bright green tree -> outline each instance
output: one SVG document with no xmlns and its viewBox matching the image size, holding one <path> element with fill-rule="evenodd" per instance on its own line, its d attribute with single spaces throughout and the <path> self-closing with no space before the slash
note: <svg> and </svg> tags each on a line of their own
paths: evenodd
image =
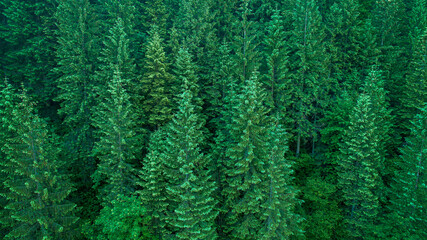
<svg viewBox="0 0 427 240">
<path fill-rule="evenodd" d="M 150 218 L 146 215 L 146 209 L 142 207 L 141 201 L 135 196 L 130 196 L 118 195 L 116 199 L 111 202 L 111 206 L 107 206 L 102 209 L 99 216 L 96 221 L 95 224 L 101 228 L 101 234 L 95 236 L 90 234 L 89 239 L 100 240 L 106 240 L 113 239 L 122 240 L 133 239 L 144 240 L 153 239 L 150 231 L 148 222 Z"/>
<path fill-rule="evenodd" d="M 11 231 L 6 235 L 5 239 L 76 239 L 75 224 L 78 219 L 73 214 L 76 205 L 66 200 L 68 196 L 73 189 L 62 169 L 64 162 L 59 160 L 59 149 L 57 143 L 57 138 L 49 135 L 46 122 L 38 117 L 34 110 L 34 103 L 30 102 L 25 89 L 20 97 L 22 101 L 14 107 L 11 128 L 13 135 L 4 147 L 7 157 L 4 161 L 2 171 L 8 175 L 8 179 L 3 184 L 9 190 L 1 195 L 9 201 L 5 208 L 8 212 L 6 219 L 2 219 L 2 223 L 10 227 Z"/>
<path fill-rule="evenodd" d="M 163 40 L 159 35 L 157 26 L 153 25 L 150 34 L 150 40 L 147 47 L 145 63 L 144 65 L 145 71 L 141 81 L 142 94 L 144 95 L 144 99 L 141 104 L 147 119 L 147 124 L 153 128 L 157 128 L 164 125 L 172 119 L 172 96 L 170 89 L 172 86 L 173 77 L 169 72 L 169 65 L 167 61 L 163 45 Z"/>
<path fill-rule="evenodd" d="M 423 239 L 427 237 L 427 231 L 426 227 L 427 221 L 426 213 L 427 203 L 427 186 L 425 178 L 424 178 L 427 166 L 427 105 L 425 105 L 415 117 L 412 123 L 411 132 L 410 136 L 406 138 L 406 145 L 400 149 L 402 154 L 400 160 L 396 162 L 397 168 L 397 172 L 393 180 L 391 191 L 392 195 L 391 202 L 392 202 L 391 209 L 394 216 L 392 225 L 397 226 L 396 237 L 403 239 Z"/>
<path fill-rule="evenodd" d="M 215 229 L 214 221 L 217 215 L 213 193 L 215 189 L 215 183 L 211 178 L 211 173 L 209 167 L 210 156 L 201 153 L 201 145 L 203 140 L 202 131 L 202 127 L 203 121 L 198 120 L 198 115 L 195 106 L 191 86 L 186 80 L 183 85 L 184 92 L 181 95 L 178 112 L 173 119 L 169 127 L 167 142 L 167 147 L 165 153 L 165 172 L 167 184 L 168 201 L 170 201 L 167 223 L 174 231 L 175 236 L 179 239 L 216 239 L 217 235 Z"/>
<path fill-rule="evenodd" d="M 225 179 L 224 187 L 222 192 L 225 199 L 225 207 L 228 212 L 225 219 L 226 223 L 225 230 L 228 234 L 228 238 L 239 239 L 256 239 L 259 237 L 258 232 L 262 225 L 262 220 L 263 216 L 261 210 L 262 201 L 265 196 L 264 190 L 266 189 L 267 179 L 266 171 L 268 159 L 267 147 L 268 135 L 267 127 L 269 123 L 267 118 L 268 110 L 264 105 L 266 95 L 257 79 L 256 72 L 247 82 L 233 107 L 232 122 L 229 127 L 230 135 L 233 142 L 229 143 L 226 153 L 227 158 L 223 163 Z"/>
<path fill-rule="evenodd" d="M 168 203 L 166 191 L 166 178 L 164 173 L 165 171 L 165 158 L 167 134 L 166 127 L 161 127 L 151 134 L 147 155 L 143 161 L 143 167 L 141 171 L 140 170 L 138 185 L 142 187 L 139 193 L 141 197 L 142 203 L 146 210 L 148 215 L 151 216 L 150 225 L 153 230 L 155 236 L 159 239 L 164 239 L 169 232 L 165 229 L 166 222 L 165 222 L 167 211 Z"/>
<path fill-rule="evenodd" d="M 291 235 L 295 235 L 302 232 L 299 225 L 302 219 L 299 215 L 295 213 L 295 207 L 298 202 L 297 197 L 298 192 L 292 185 L 292 162 L 284 158 L 285 154 L 288 149 L 287 143 L 286 134 L 282 126 L 278 124 L 278 118 L 269 133 L 270 139 L 268 149 L 268 160 L 266 164 L 267 181 L 265 202 L 261 206 L 263 214 L 262 218 L 263 222 L 261 229 L 259 231 L 259 239 L 289 239 Z"/>
<path fill-rule="evenodd" d="M 349 237 L 357 239 L 362 238 L 371 239 L 375 238 L 376 226 L 379 203 L 378 198 L 375 194 L 378 180 L 378 167 L 380 159 L 380 155 L 377 149 L 378 144 L 377 127 L 375 124 L 375 116 L 372 107 L 371 98 L 365 94 L 361 94 L 358 98 L 357 102 L 350 117 L 350 123 L 343 140 L 340 150 L 342 154 L 338 163 L 338 187 L 342 192 L 345 205 L 346 218 L 345 219 L 346 229 Z"/>
</svg>

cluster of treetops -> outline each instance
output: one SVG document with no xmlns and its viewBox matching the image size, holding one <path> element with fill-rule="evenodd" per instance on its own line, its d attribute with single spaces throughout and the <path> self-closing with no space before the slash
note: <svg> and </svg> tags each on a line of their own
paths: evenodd
<svg viewBox="0 0 427 240">
<path fill-rule="evenodd" d="M 30 240 L 105 239 L 265 240 L 300 239 L 427 239 L 427 0 L 55 0 L 0 0 L 0 180 L 0 238 Z"/>
</svg>

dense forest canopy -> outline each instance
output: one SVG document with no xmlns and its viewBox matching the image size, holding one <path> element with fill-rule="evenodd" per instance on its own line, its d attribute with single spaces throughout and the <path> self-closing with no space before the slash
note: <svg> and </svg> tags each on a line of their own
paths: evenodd
<svg viewBox="0 0 427 240">
<path fill-rule="evenodd" d="M 0 238 L 32 240 L 100 239 L 177 239 L 200 240 L 223 239 L 249 240 L 314 239 L 427 239 L 427 0 L 85 0 L 0 0 Z"/>
</svg>

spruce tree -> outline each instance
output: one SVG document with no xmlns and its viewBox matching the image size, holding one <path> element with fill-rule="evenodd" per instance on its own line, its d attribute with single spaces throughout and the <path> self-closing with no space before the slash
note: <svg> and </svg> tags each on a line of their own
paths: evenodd
<svg viewBox="0 0 427 240">
<path fill-rule="evenodd" d="M 165 1 L 163 0 L 156 0 L 152 1 L 147 1 L 143 7 L 145 13 L 143 16 L 143 22 L 144 26 L 147 31 L 153 27 L 154 25 L 158 27 L 158 30 L 159 38 L 165 39 L 168 36 L 166 36 L 169 13 L 166 7 Z"/>
<path fill-rule="evenodd" d="M 96 168 L 93 158 L 90 156 L 94 142 L 93 129 L 91 125 L 92 115 L 91 109 L 94 104 L 95 99 L 94 90 L 94 71 L 96 60 L 97 43 L 95 35 L 96 29 L 95 21 L 92 8 L 88 0 L 74 0 L 70 1 L 60 1 L 56 14 L 58 24 L 57 36 L 58 34 L 58 47 L 57 51 L 58 65 L 55 69 L 60 76 L 57 82 L 59 89 L 57 100 L 60 104 L 59 114 L 64 117 L 63 123 L 64 127 L 60 130 L 64 134 L 65 150 L 69 153 L 68 157 L 71 161 L 70 166 L 75 170 L 74 175 L 78 188 L 87 186 L 91 181 L 90 176 Z"/>
<path fill-rule="evenodd" d="M 165 227 L 166 223 L 165 221 L 167 212 L 168 204 L 166 189 L 165 163 L 165 157 L 167 142 L 166 144 L 167 136 L 167 126 L 158 128 L 155 132 L 151 134 L 147 155 L 143 161 L 143 169 L 140 171 L 138 184 L 142 188 L 137 192 L 141 195 L 142 204 L 145 208 L 149 216 L 151 216 L 150 225 L 153 230 L 155 236 L 159 239 L 164 239 L 168 232 Z"/>
<path fill-rule="evenodd" d="M 73 189 L 62 169 L 64 162 L 59 160 L 59 149 L 57 143 L 57 138 L 50 135 L 47 130 L 47 125 L 44 120 L 39 118 L 34 110 L 34 104 L 29 99 L 25 90 L 20 96 L 22 100 L 18 105 L 14 106 L 12 123 L 10 125 L 14 135 L 8 141 L 4 148 L 7 156 L 3 163 L 4 167 L 2 171 L 8 175 L 8 179 L 3 184 L 9 190 L 1 195 L 9 201 L 5 208 L 8 212 L 6 219 L 2 219 L 2 223 L 10 227 L 11 231 L 6 235 L 5 239 L 76 239 L 75 224 L 78 219 L 73 214 L 76 205 L 66 200 L 68 196 Z"/>
<path fill-rule="evenodd" d="M 399 238 L 418 239 L 422 239 L 427 238 L 427 231 L 426 227 L 427 222 L 426 211 L 427 187 L 426 182 L 424 177 L 427 166 L 427 105 L 425 105 L 415 117 L 412 123 L 411 132 L 410 136 L 406 138 L 406 142 L 405 146 L 401 148 L 401 158 L 396 162 L 397 170 L 392 183 L 391 191 L 392 195 L 391 202 L 392 202 L 391 209 L 395 217 L 391 219 L 393 225 L 397 226 L 397 233 Z"/>
<path fill-rule="evenodd" d="M 224 188 L 222 192 L 225 199 L 225 207 L 228 212 L 226 215 L 226 226 L 225 230 L 228 234 L 228 238 L 241 239 L 255 239 L 259 238 L 258 232 L 262 225 L 262 218 L 261 207 L 262 201 L 265 197 L 265 191 L 267 182 L 266 167 L 268 161 L 267 154 L 268 131 L 266 127 L 269 123 L 267 118 L 268 110 L 265 106 L 265 93 L 258 82 L 256 72 L 251 79 L 247 80 L 243 91 L 239 96 L 236 104 L 233 105 L 233 115 L 230 130 L 231 139 L 235 141 L 229 144 L 226 153 L 227 159 L 223 162 L 225 179 Z"/>
<path fill-rule="evenodd" d="M 215 189 L 215 183 L 211 178 L 211 173 L 209 169 L 209 156 L 201 153 L 201 145 L 203 140 L 202 131 L 202 127 L 203 121 L 198 120 L 198 115 L 195 107 L 191 85 L 185 80 L 183 87 L 184 91 L 181 95 L 178 112 L 173 119 L 169 127 L 165 157 L 165 172 L 167 184 L 167 197 L 170 202 L 168 209 L 167 224 L 173 229 L 175 236 L 179 239 L 217 239 L 214 222 L 217 215 L 213 193 Z"/>
<path fill-rule="evenodd" d="M 365 94 L 361 94 L 358 98 L 357 102 L 350 117 L 350 124 L 345 134 L 343 142 L 340 148 L 342 154 L 338 163 L 338 185 L 343 194 L 346 215 L 345 222 L 348 236 L 356 239 L 360 238 L 375 239 L 376 226 L 379 203 L 376 194 L 377 183 L 379 178 L 377 166 L 380 160 L 380 156 L 377 147 L 378 145 L 377 126 L 375 126 L 375 116 L 372 107 L 371 98 Z"/>
<path fill-rule="evenodd" d="M 238 8 L 240 17 L 240 19 L 234 23 L 233 28 L 234 38 L 232 42 L 232 49 L 235 54 L 234 60 L 235 70 L 233 74 L 234 78 L 238 79 L 238 86 L 242 86 L 245 85 L 245 82 L 250 79 L 254 71 L 258 69 L 260 61 L 260 57 L 258 51 L 256 51 L 257 45 L 256 23 L 250 20 L 252 13 L 249 7 L 249 0 L 242 0 Z"/>
<path fill-rule="evenodd" d="M 267 100 L 273 113 L 279 113 L 282 117 L 286 112 L 287 108 L 290 101 L 291 93 L 287 92 L 286 84 L 290 84 L 290 78 L 288 58 L 289 51 L 288 50 L 288 45 L 286 41 L 287 36 L 284 27 L 284 21 L 280 11 L 276 10 L 273 14 L 271 19 L 267 26 L 267 35 L 264 42 L 266 53 L 266 58 L 268 73 L 264 76 L 263 80 L 266 87 L 268 96 Z M 289 123 L 290 119 L 283 119 L 285 123 Z"/>
<path fill-rule="evenodd" d="M 404 128 L 410 129 L 410 122 L 423 106 L 427 101 L 427 68 L 426 70 L 427 62 L 426 56 L 427 52 L 427 28 L 425 28 L 424 34 L 419 37 L 415 50 L 413 54 L 413 59 L 409 65 L 409 71 L 406 77 L 406 82 L 403 90 L 404 94 L 403 101 L 403 114 Z M 408 135 L 407 131 L 405 131 L 405 135 Z"/>
<path fill-rule="evenodd" d="M 299 226 L 299 222 L 303 219 L 299 215 L 295 213 L 295 207 L 299 202 L 297 199 L 297 195 L 298 191 L 292 185 L 292 162 L 284 158 L 285 154 L 288 149 L 287 143 L 286 134 L 282 126 L 278 124 L 278 118 L 270 131 L 269 135 L 270 137 L 268 149 L 268 158 L 266 170 L 267 174 L 267 182 L 265 202 L 261 206 L 263 214 L 263 224 L 259 233 L 260 239 L 289 239 L 291 235 L 295 235 L 302 232 Z"/>
<path fill-rule="evenodd" d="M 170 121 L 172 117 L 172 98 L 170 90 L 172 86 L 172 76 L 169 72 L 169 65 L 167 61 L 163 45 L 163 40 L 159 35 L 157 26 L 153 25 L 150 34 L 150 40 L 147 47 L 145 63 L 144 67 L 145 71 L 141 81 L 142 94 L 144 95 L 144 99 L 141 104 L 141 106 L 146 116 L 146 123 L 153 129 L 164 125 Z"/>
<path fill-rule="evenodd" d="M 93 176 L 95 185 L 101 188 L 100 194 L 103 198 L 104 204 L 108 205 L 120 195 L 129 196 L 135 191 L 136 171 L 133 167 L 133 161 L 136 154 L 140 149 L 136 140 L 135 125 L 135 116 L 129 96 L 125 89 L 127 84 L 121 77 L 121 73 L 116 69 L 115 75 L 108 83 L 108 97 L 103 100 L 96 114 L 95 126 L 99 129 L 100 140 L 96 144 L 94 148 L 94 155 L 98 157 L 100 161 L 98 167 Z"/>
<path fill-rule="evenodd" d="M 327 79 L 328 75 L 325 70 L 327 65 L 327 56 L 324 50 L 325 48 L 324 41 L 325 35 L 318 9 L 313 0 L 299 0 L 295 3 L 293 28 L 291 39 L 291 54 L 289 59 L 291 75 L 291 80 L 289 86 L 293 101 L 292 105 L 290 108 L 294 120 L 295 127 L 294 132 L 297 136 L 296 143 L 296 155 L 299 156 L 301 149 L 301 145 L 306 137 L 313 137 L 313 142 L 316 134 L 315 126 L 317 118 L 317 113 L 322 107 L 322 98 L 327 98 L 328 91 L 320 92 L 328 88 Z"/>
</svg>

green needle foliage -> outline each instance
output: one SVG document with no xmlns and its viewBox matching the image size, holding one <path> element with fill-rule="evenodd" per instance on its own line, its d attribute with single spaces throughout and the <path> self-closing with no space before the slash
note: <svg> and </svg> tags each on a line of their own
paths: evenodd
<svg viewBox="0 0 427 240">
<path fill-rule="evenodd" d="M 267 167 L 267 180 L 265 201 L 261 206 L 263 214 L 262 218 L 264 222 L 259 233 L 260 239 L 289 239 L 291 235 L 295 235 L 301 233 L 299 225 L 302 219 L 299 215 L 295 213 L 295 206 L 299 202 L 296 197 L 298 192 L 291 184 L 293 171 L 291 167 L 293 163 L 283 157 L 288 149 L 287 143 L 286 134 L 282 126 L 278 124 L 278 119 L 277 121 L 270 131 L 269 135 L 270 137 Z"/>
<path fill-rule="evenodd" d="M 215 189 L 215 182 L 211 179 L 209 167 L 210 157 L 201 153 L 200 146 L 203 140 L 201 129 L 203 122 L 198 119 L 198 115 L 195 108 L 191 86 L 186 80 L 183 86 L 184 91 L 182 94 L 178 112 L 173 119 L 169 127 L 165 157 L 165 172 L 167 183 L 167 191 L 168 197 L 171 202 L 169 206 L 169 212 L 167 218 L 167 222 L 175 232 L 177 239 L 216 239 L 217 235 L 215 229 L 214 223 L 217 213 L 214 209 L 215 205 L 215 201 L 213 198 L 213 192 Z"/>
<path fill-rule="evenodd" d="M 111 206 L 107 206 L 102 209 L 95 223 L 98 226 L 102 228 L 102 233 L 97 236 L 97 238 L 90 238 L 96 240 L 108 240 L 112 239 L 123 240 L 133 239 L 138 240 L 146 240 L 153 239 L 149 227 L 148 222 L 150 218 L 147 216 L 146 211 L 143 207 L 139 199 L 135 196 L 130 196 L 118 195 L 116 199 L 111 201 Z"/>
<path fill-rule="evenodd" d="M 166 187 L 165 164 L 166 140 L 167 134 L 166 127 L 162 127 L 155 131 L 151 136 L 147 155 L 143 161 L 143 170 L 140 172 L 138 184 L 142 188 L 139 192 L 142 201 L 142 205 L 146 208 L 147 214 L 151 216 L 150 225 L 153 230 L 155 236 L 159 239 L 164 239 L 167 233 L 165 228 L 166 222 L 165 222 L 169 200 L 166 197 Z"/>
<path fill-rule="evenodd" d="M 392 225 L 397 226 L 397 237 L 405 239 L 423 239 L 427 237 L 427 228 L 426 230 L 427 219 L 426 215 L 427 201 L 426 197 L 427 191 L 427 186 L 425 177 L 427 166 L 427 108 L 425 105 L 416 116 L 412 122 L 411 132 L 410 136 L 406 138 L 405 146 L 401 150 L 401 158 L 397 163 L 397 172 L 393 181 L 391 191 L 392 189 L 391 210 L 396 214 L 392 221 Z"/>
<path fill-rule="evenodd" d="M 342 155 L 339 160 L 337 169 L 338 173 L 338 185 L 343 194 L 346 215 L 345 222 L 348 236 L 355 239 L 363 238 L 370 239 L 375 239 L 375 234 L 377 225 L 376 215 L 377 217 L 379 207 L 378 198 L 375 191 L 378 185 L 378 167 L 380 160 L 380 155 L 377 148 L 379 143 L 375 123 L 375 116 L 372 107 L 371 99 L 368 95 L 362 94 L 358 97 L 357 102 L 350 117 L 350 124 L 345 134 L 343 142 L 340 149 Z"/>
<path fill-rule="evenodd" d="M 262 200 L 265 196 L 264 190 L 267 186 L 266 165 L 269 160 L 267 157 L 268 131 L 265 125 L 269 123 L 267 118 L 268 110 L 265 106 L 265 99 L 266 95 L 256 77 L 256 73 L 254 73 L 252 78 L 246 81 L 246 85 L 238 98 L 237 103 L 233 108 L 233 113 L 232 124 L 230 124 L 230 133 L 231 137 L 234 141 L 229 144 L 226 150 L 227 159 L 224 162 L 225 185 L 222 193 L 225 199 L 225 207 L 228 212 L 225 219 L 227 225 L 225 230 L 229 235 L 230 238 L 241 239 L 256 239 L 259 237 L 258 232 L 262 225 L 262 218 L 263 216 L 261 206 Z"/>
<path fill-rule="evenodd" d="M 75 223 L 79 219 L 72 214 L 76 204 L 67 201 L 67 197 L 73 189 L 67 178 L 63 173 L 61 168 L 64 164 L 58 158 L 59 149 L 55 143 L 56 138 L 49 136 L 46 124 L 34 111 L 34 103 L 30 102 L 25 89 L 20 96 L 21 102 L 14 106 L 12 123 L 10 125 L 14 135 L 7 142 L 4 149 L 7 155 L 2 170 L 8 177 L 4 184 L 8 191 L 1 194 L 9 201 L 5 208 L 8 214 L 2 223 L 10 227 L 10 231 L 4 238 L 8 239 L 75 239 Z"/>
<path fill-rule="evenodd" d="M 173 82 L 173 77 L 169 72 L 169 65 L 167 61 L 163 45 L 163 41 L 158 32 L 159 28 L 155 25 L 153 25 L 150 34 L 150 40 L 147 48 L 144 68 L 145 68 L 144 76 L 141 80 L 142 93 L 144 97 L 141 106 L 146 116 L 148 125 L 153 129 L 157 128 L 164 125 L 170 121 L 172 117 L 172 95 L 169 90 Z"/>
<path fill-rule="evenodd" d="M 135 134 L 134 128 L 135 124 L 135 116 L 129 96 L 125 89 L 127 84 L 121 77 L 121 73 L 116 69 L 115 75 L 113 76 L 112 80 L 108 82 L 108 98 L 104 99 L 100 106 L 100 110 L 96 112 L 95 125 L 99 130 L 100 140 L 96 144 L 94 150 L 94 154 L 100 161 L 97 169 L 92 177 L 96 186 L 101 187 L 101 196 L 103 196 L 104 204 L 108 205 L 112 200 L 117 199 L 118 195 L 128 196 L 134 192 L 137 171 L 133 168 L 133 161 L 137 152 L 140 150 Z"/>
</svg>

